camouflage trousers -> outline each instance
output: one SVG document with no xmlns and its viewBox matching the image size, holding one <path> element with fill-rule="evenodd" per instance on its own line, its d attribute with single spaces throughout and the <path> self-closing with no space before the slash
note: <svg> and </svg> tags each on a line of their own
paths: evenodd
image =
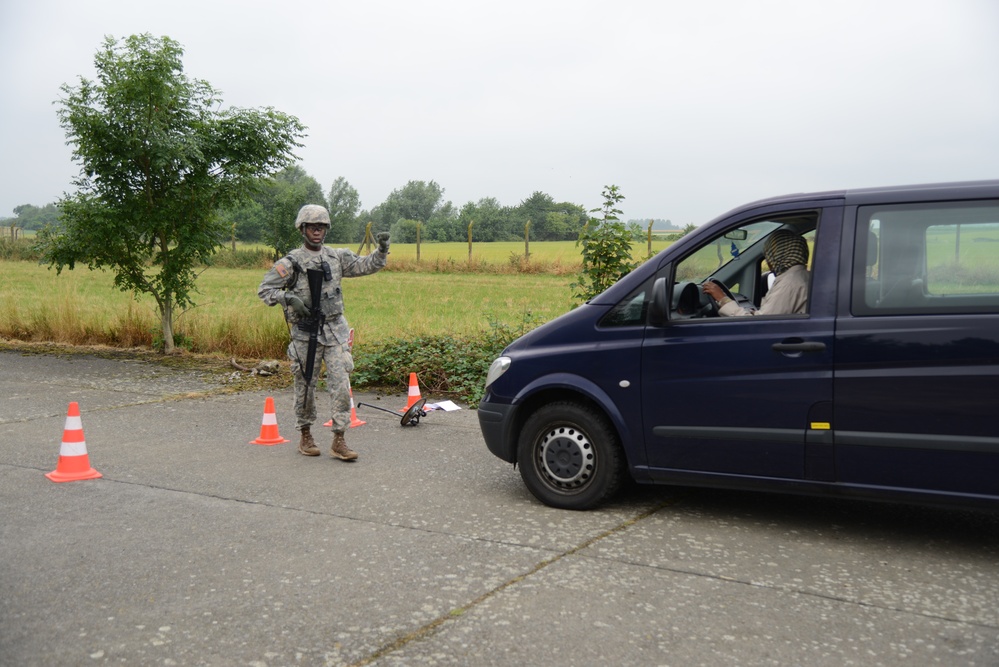
<svg viewBox="0 0 999 667">
<path fill-rule="evenodd" d="M 307 357 L 308 341 L 292 339 L 289 345 L 288 354 L 294 376 L 296 428 L 300 430 L 304 426 L 310 426 L 316 421 L 317 415 L 315 395 L 321 368 L 325 363 L 325 384 L 330 397 L 330 403 L 333 432 L 345 432 L 350 426 L 350 393 L 349 374 L 353 369 L 352 356 L 346 346 L 338 344 L 331 346 L 317 345 L 312 381 L 306 386 L 304 371 Z"/>
</svg>

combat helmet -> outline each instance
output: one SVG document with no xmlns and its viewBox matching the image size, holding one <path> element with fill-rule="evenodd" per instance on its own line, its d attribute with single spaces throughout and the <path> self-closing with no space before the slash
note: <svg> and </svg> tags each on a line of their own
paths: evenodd
<svg viewBox="0 0 999 667">
<path fill-rule="evenodd" d="M 322 206 L 309 204 L 302 207 L 299 211 L 295 223 L 296 228 L 301 232 L 305 224 L 321 224 L 329 228 L 331 225 L 329 214 L 326 208 Z"/>
</svg>

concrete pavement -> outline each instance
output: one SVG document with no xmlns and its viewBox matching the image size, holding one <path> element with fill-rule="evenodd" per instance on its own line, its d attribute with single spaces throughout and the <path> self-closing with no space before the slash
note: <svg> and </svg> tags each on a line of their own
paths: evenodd
<svg viewBox="0 0 999 667">
<path fill-rule="evenodd" d="M 542 506 L 527 493 L 516 470 L 487 453 L 473 411 L 431 412 L 415 427 L 401 427 L 393 415 L 361 406 L 357 414 L 368 424 L 348 431 L 348 442 L 361 456 L 350 464 L 328 458 L 329 436 L 323 433 L 321 458 L 296 454 L 291 390 L 199 397 L 219 379 L 138 362 L 0 352 L 0 665 L 845 665 L 999 665 L 999 516 L 969 512 L 670 488 L 629 490 L 611 506 L 589 513 L 562 512 Z M 43 475 L 56 467 L 68 402 L 79 402 L 90 462 L 102 479 L 56 484 Z M 280 432 L 291 444 L 257 446 L 265 397 L 274 396 Z M 407 399 L 355 392 L 355 401 L 400 409 Z"/>
</svg>

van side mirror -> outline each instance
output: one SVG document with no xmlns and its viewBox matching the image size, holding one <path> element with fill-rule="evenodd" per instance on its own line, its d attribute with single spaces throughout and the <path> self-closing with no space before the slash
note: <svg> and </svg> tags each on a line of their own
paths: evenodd
<svg viewBox="0 0 999 667">
<path fill-rule="evenodd" d="M 655 327 L 665 327 L 668 321 L 669 305 L 666 286 L 667 282 L 666 278 L 662 277 L 656 279 L 653 285 L 652 292 L 652 297 L 648 311 L 648 325 Z"/>
</svg>

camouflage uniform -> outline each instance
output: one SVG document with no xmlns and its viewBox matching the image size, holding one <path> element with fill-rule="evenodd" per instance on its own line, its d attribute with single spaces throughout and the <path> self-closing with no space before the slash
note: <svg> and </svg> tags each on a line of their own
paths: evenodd
<svg viewBox="0 0 999 667">
<path fill-rule="evenodd" d="M 342 278 L 362 276 L 377 272 L 386 265 L 387 253 L 377 249 L 367 256 L 359 256 L 345 248 L 330 248 L 324 245 L 318 252 L 313 252 L 304 247 L 297 248 L 281 259 L 267 272 L 258 290 L 258 296 L 269 306 L 282 305 L 286 320 L 291 326 L 291 340 L 287 351 L 295 381 L 295 410 L 298 430 L 308 429 L 316 419 L 315 390 L 322 362 L 326 363 L 326 383 L 331 399 L 333 432 L 342 434 L 350 425 L 350 411 L 349 374 L 353 369 L 352 355 L 348 346 L 349 327 L 343 312 Z M 320 305 L 325 321 L 318 334 L 318 343 L 311 383 L 306 387 L 304 372 L 310 333 L 297 325 L 302 318 L 288 305 L 287 298 L 290 293 L 296 295 L 310 308 L 312 301 L 306 273 L 309 268 L 323 270 L 324 262 L 329 269 L 330 279 L 324 278 Z"/>
</svg>

